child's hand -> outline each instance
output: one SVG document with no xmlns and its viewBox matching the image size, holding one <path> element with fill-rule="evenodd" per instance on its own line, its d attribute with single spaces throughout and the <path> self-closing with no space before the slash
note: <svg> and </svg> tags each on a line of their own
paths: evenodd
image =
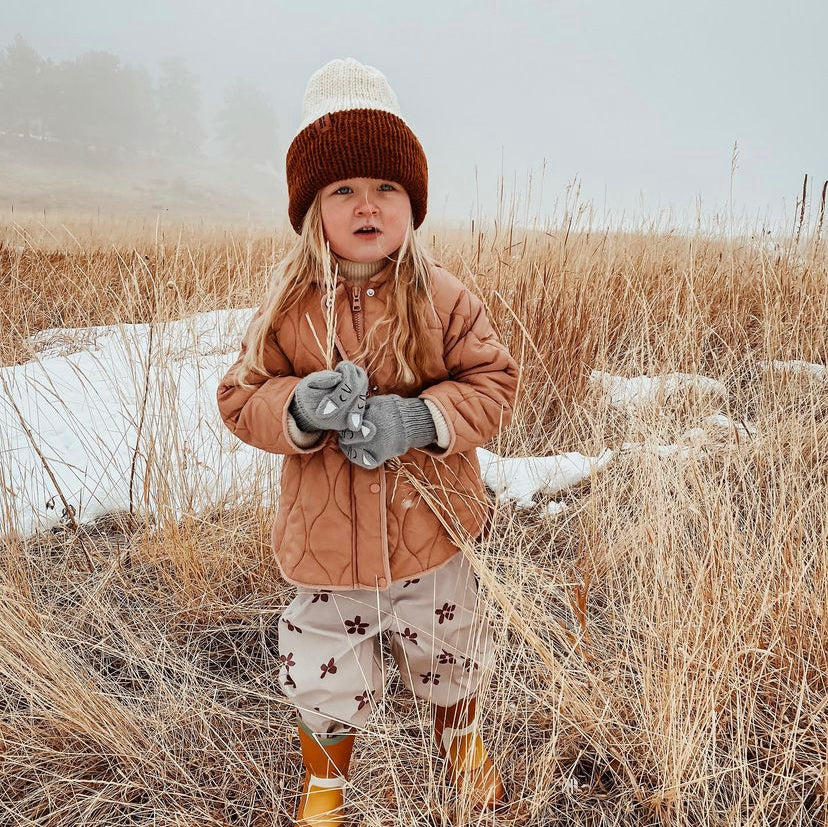
<svg viewBox="0 0 828 827">
<path fill-rule="evenodd" d="M 347 428 L 360 428 L 365 407 L 369 382 L 365 369 L 349 361 L 340 361 L 334 370 L 316 371 L 303 378 L 296 386 L 289 410 L 301 430 L 307 432 L 326 430 L 341 430 Z"/>
<path fill-rule="evenodd" d="M 403 398 L 396 394 L 372 396 L 368 401 L 361 428 L 341 430 L 338 441 L 340 449 L 353 463 L 369 469 L 378 467 L 388 459 L 406 453 L 410 448 L 427 446 L 436 440 L 436 428 L 432 417 L 424 401 L 419 398 Z"/>
</svg>

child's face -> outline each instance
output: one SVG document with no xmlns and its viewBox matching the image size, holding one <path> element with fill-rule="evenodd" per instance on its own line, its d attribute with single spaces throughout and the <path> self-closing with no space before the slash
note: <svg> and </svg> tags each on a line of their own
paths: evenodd
<svg viewBox="0 0 828 827">
<path fill-rule="evenodd" d="M 374 261 L 396 251 L 401 246 L 411 214 L 410 200 L 406 191 L 398 182 L 369 178 L 350 178 L 337 181 L 322 188 L 321 211 L 324 234 L 333 252 L 342 258 L 358 262 Z M 355 233 L 358 229 L 370 224 L 378 229 L 377 233 Z"/>
</svg>

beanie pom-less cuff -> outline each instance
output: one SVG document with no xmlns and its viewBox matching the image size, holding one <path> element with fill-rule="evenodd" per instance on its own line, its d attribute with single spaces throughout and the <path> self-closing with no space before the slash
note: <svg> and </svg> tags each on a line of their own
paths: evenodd
<svg viewBox="0 0 828 827">
<path fill-rule="evenodd" d="M 286 169 L 289 199 L 288 214 L 294 230 L 300 234 L 302 222 L 318 190 L 336 181 L 354 177 L 365 177 L 399 182 L 405 189 L 411 202 L 413 225 L 416 230 L 426 216 L 428 175 L 426 156 L 420 142 L 402 118 L 390 112 L 373 108 L 360 108 L 330 112 L 316 119 L 296 135 L 287 152 Z"/>
</svg>

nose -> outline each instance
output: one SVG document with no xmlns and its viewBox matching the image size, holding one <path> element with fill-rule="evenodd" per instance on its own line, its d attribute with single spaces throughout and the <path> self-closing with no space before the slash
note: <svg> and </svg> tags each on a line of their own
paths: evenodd
<svg viewBox="0 0 828 827">
<path fill-rule="evenodd" d="M 374 215 L 377 211 L 377 207 L 369 198 L 367 191 L 363 200 L 357 209 L 357 213 L 360 215 Z"/>
</svg>

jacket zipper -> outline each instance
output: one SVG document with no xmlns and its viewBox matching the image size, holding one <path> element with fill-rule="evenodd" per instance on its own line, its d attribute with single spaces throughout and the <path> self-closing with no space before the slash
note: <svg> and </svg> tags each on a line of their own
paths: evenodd
<svg viewBox="0 0 828 827">
<path fill-rule="evenodd" d="M 362 338 L 362 316 L 361 293 L 361 287 L 354 285 L 352 287 L 352 310 L 354 322 L 354 326 L 358 341 L 361 342 Z"/>
<path fill-rule="evenodd" d="M 359 588 L 359 580 L 357 560 L 357 517 L 356 500 L 354 490 L 354 472 L 353 463 L 349 462 L 350 472 L 351 511 L 352 523 L 352 564 L 354 587 Z M 351 305 L 354 327 L 359 342 L 362 338 L 362 321 L 361 288 L 356 285 L 352 285 L 352 301 Z"/>
</svg>

